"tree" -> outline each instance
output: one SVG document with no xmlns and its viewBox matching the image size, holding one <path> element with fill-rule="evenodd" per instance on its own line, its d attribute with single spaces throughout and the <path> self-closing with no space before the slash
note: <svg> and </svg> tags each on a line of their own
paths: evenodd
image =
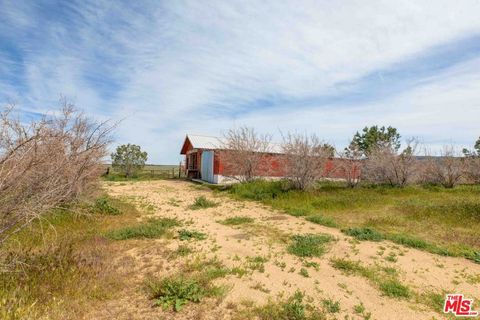
<svg viewBox="0 0 480 320">
<path fill-rule="evenodd" d="M 356 186 L 360 182 L 360 178 L 362 169 L 362 153 L 359 148 L 356 144 L 352 142 L 352 143 L 341 152 L 338 153 L 338 161 L 335 170 L 339 170 L 345 178 L 347 185 L 352 188 Z"/>
<path fill-rule="evenodd" d="M 358 146 L 359 150 L 363 152 L 363 154 L 367 155 L 375 149 L 378 148 L 382 149 L 389 148 L 396 152 L 400 147 L 400 135 L 397 131 L 397 129 L 390 126 L 386 128 L 385 126 L 379 127 L 377 125 L 370 127 L 365 127 L 362 131 L 362 133 L 357 132 L 354 136 L 352 142 L 354 145 Z"/>
<path fill-rule="evenodd" d="M 8 237 L 22 229 L 34 220 L 39 219 L 46 213 L 65 204 L 76 200 L 81 196 L 90 191 L 96 184 L 103 170 L 102 159 L 107 153 L 107 147 L 111 140 L 111 132 L 116 125 L 111 126 L 106 122 L 98 123 L 89 119 L 72 105 L 63 100 L 61 110 L 58 115 L 46 115 L 29 123 L 20 120 L 14 116 L 15 107 L 9 107 L 0 112 L 0 244 L 4 242 Z"/>
<path fill-rule="evenodd" d="M 116 152 L 111 154 L 112 162 L 112 167 L 118 170 L 128 178 L 132 176 L 136 172 L 144 167 L 146 161 L 148 156 L 147 152 L 141 151 L 140 146 L 132 144 L 128 144 L 116 147 Z"/>
<path fill-rule="evenodd" d="M 321 178 L 324 172 L 326 163 L 331 155 L 331 146 L 324 143 L 314 134 L 310 135 L 294 134 L 288 133 L 283 139 L 282 149 L 285 156 L 285 170 L 286 176 L 292 183 L 294 187 L 301 190 L 305 190 L 311 187 L 315 181 Z"/>
<path fill-rule="evenodd" d="M 407 144 L 407 147 L 399 154 L 388 146 L 377 146 L 370 152 L 368 158 L 366 159 L 363 174 L 365 180 L 377 184 L 386 184 L 393 186 L 401 187 L 405 186 L 414 180 L 417 167 L 416 165 L 417 161 L 415 155 L 416 149 L 418 144 L 416 139 L 410 139 Z"/>
<path fill-rule="evenodd" d="M 453 146 L 444 146 L 442 151 L 440 157 L 436 157 L 427 155 L 427 159 L 423 161 L 422 179 L 424 183 L 428 183 L 441 185 L 447 188 L 452 188 L 459 183 L 466 174 L 467 159 L 464 157 L 460 157 Z"/>
<path fill-rule="evenodd" d="M 470 182 L 476 183 L 480 183 L 480 136 L 474 146 L 474 150 L 463 149 L 463 153 L 466 158 L 466 175 Z"/>
<path fill-rule="evenodd" d="M 224 175 L 240 182 L 250 182 L 258 178 L 258 176 L 268 174 L 268 170 L 271 169 L 268 163 L 266 163 L 266 154 L 271 151 L 271 136 L 267 134 L 263 135 L 256 132 L 254 128 L 243 126 L 243 127 L 232 129 L 225 133 L 223 138 L 220 142 L 220 150 L 219 155 L 224 165 Z"/>
</svg>

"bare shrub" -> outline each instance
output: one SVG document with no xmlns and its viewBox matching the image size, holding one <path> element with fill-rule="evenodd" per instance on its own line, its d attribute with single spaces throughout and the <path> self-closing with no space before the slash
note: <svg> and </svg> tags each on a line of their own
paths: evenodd
<svg viewBox="0 0 480 320">
<path fill-rule="evenodd" d="M 26 124 L 13 115 L 14 107 L 9 107 L 0 113 L 0 243 L 4 242 L 10 235 L 18 231 L 50 210 L 63 204 L 76 199 L 85 192 L 97 182 L 102 170 L 102 159 L 106 154 L 108 144 L 113 126 L 108 126 L 107 122 L 97 123 L 89 119 L 83 114 L 75 109 L 73 105 L 64 102 L 61 111 L 58 115 L 46 116 Z"/>
<path fill-rule="evenodd" d="M 322 177 L 329 157 L 331 154 L 331 150 L 314 134 L 310 135 L 295 134 L 289 133 L 283 136 L 283 142 L 282 146 L 284 157 L 285 176 L 291 181 L 294 187 L 301 190 L 305 190 L 311 187 L 315 181 Z"/>
<path fill-rule="evenodd" d="M 453 146 L 444 146 L 439 157 L 432 156 L 427 154 L 426 159 L 422 161 L 422 182 L 430 184 L 442 185 L 446 188 L 452 188 L 463 180 L 466 174 L 466 165 L 467 163 L 466 158 L 460 156 Z"/>
<path fill-rule="evenodd" d="M 363 165 L 362 159 L 363 152 L 353 142 L 341 152 L 337 153 L 338 158 L 335 163 L 335 167 L 334 170 L 340 172 L 341 176 L 344 177 L 346 183 L 348 187 L 354 187 L 359 184 Z"/>
<path fill-rule="evenodd" d="M 410 183 L 415 181 L 417 169 L 417 162 L 415 154 L 418 143 L 415 139 L 410 139 L 407 146 L 399 155 L 393 148 L 387 146 L 383 147 L 377 147 L 371 150 L 365 163 L 365 167 L 363 171 L 363 175 L 366 180 L 372 183 L 379 184 L 387 184 L 393 186 L 403 187 Z"/>
<path fill-rule="evenodd" d="M 480 155 L 475 156 L 467 157 L 465 160 L 466 176 L 467 182 L 471 183 L 478 184 L 480 183 Z"/>
<path fill-rule="evenodd" d="M 261 175 L 265 175 L 268 171 L 268 166 L 265 165 L 265 158 L 267 153 L 271 152 L 271 136 L 257 133 L 254 128 L 243 127 L 231 129 L 225 134 L 221 143 L 219 155 L 224 166 L 224 175 L 240 182 L 251 182 Z"/>
</svg>

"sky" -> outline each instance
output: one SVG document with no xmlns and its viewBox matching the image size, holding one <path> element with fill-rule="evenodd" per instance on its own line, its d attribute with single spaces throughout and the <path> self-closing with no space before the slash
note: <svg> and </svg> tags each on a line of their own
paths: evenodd
<svg viewBox="0 0 480 320">
<path fill-rule="evenodd" d="M 180 148 L 186 134 L 222 136 L 228 129 L 246 125 L 280 139 L 280 132 L 314 133 L 340 149 L 346 146 L 356 131 L 373 124 L 397 127 L 403 138 L 416 137 L 431 150 L 439 150 L 443 144 L 454 144 L 459 148 L 472 146 L 480 134 L 480 0 L 314 1 L 243 0 L 165 1 L 52 1 L 0 0 L 0 106 L 14 103 L 22 114 L 45 114 L 58 108 L 62 95 L 93 118 L 120 120 L 112 147 L 125 143 L 139 144 L 149 155 L 148 163 L 175 164 L 180 160 Z"/>
</svg>

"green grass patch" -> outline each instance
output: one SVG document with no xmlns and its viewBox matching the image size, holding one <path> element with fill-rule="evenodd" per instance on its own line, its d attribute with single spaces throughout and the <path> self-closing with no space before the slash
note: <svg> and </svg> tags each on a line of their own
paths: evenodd
<svg viewBox="0 0 480 320">
<path fill-rule="evenodd" d="M 190 209 L 195 210 L 204 209 L 208 208 L 215 207 L 218 205 L 216 202 L 209 200 L 204 196 L 200 196 L 198 197 L 197 197 L 192 205 L 190 205 Z"/>
<path fill-rule="evenodd" d="M 207 236 L 206 234 L 201 232 L 183 229 L 178 231 L 178 235 L 180 240 L 183 241 L 195 239 L 196 240 L 204 240 L 208 237 Z"/>
<path fill-rule="evenodd" d="M 403 188 L 393 188 L 385 186 L 360 186 L 356 188 L 349 188 L 340 182 L 320 182 L 317 187 L 307 192 L 290 189 L 287 183 L 280 181 L 257 181 L 252 183 L 234 185 L 226 191 L 234 198 L 259 201 L 276 209 L 298 216 L 304 216 L 308 221 L 328 225 L 333 221 L 338 227 L 346 230 L 350 228 L 359 231 L 357 237 L 377 241 L 381 238 L 378 234 L 396 243 L 442 255 L 460 256 L 480 262 L 480 243 L 477 238 L 480 227 L 480 185 L 463 185 L 450 189 L 427 186 L 410 186 Z M 365 233 L 365 229 L 375 230 L 377 234 Z M 322 218 L 327 216 L 331 221 Z"/>
<path fill-rule="evenodd" d="M 94 211 L 102 214 L 113 215 L 117 215 L 121 214 L 121 212 L 118 208 L 113 205 L 111 200 L 109 197 L 103 196 L 96 199 L 94 205 L 93 204 L 93 209 Z"/>
<path fill-rule="evenodd" d="M 365 266 L 358 261 L 354 261 L 342 258 L 332 258 L 330 261 L 332 266 L 348 275 L 357 275 L 365 278 L 369 280 L 385 295 L 394 298 L 409 298 L 411 295 L 410 289 L 398 281 L 398 272 L 395 268 L 387 267 L 382 267 L 378 265 L 372 266 Z"/>
<path fill-rule="evenodd" d="M 238 216 L 234 217 L 231 217 L 219 222 L 220 223 L 224 225 L 240 225 L 244 224 L 253 223 L 254 221 L 254 219 L 249 217 L 243 216 Z"/>
<path fill-rule="evenodd" d="M 302 257 L 319 257 L 323 255 L 327 250 L 325 245 L 335 239 L 331 236 L 326 234 L 306 234 L 304 235 L 295 235 L 290 238 L 292 242 L 288 247 L 288 252 L 297 256 Z"/>
<path fill-rule="evenodd" d="M 342 233 L 343 232 L 348 235 L 353 237 L 358 240 L 379 241 L 380 241 L 384 240 L 384 236 L 382 234 L 375 230 L 370 228 L 350 228 L 346 229 L 342 229 Z"/>
<path fill-rule="evenodd" d="M 306 217 L 305 219 L 310 222 L 317 224 L 322 225 L 329 227 L 336 227 L 338 226 L 336 222 L 335 222 L 333 218 L 322 215 L 317 214 L 315 215 L 311 215 Z"/>
<path fill-rule="evenodd" d="M 122 240 L 144 238 L 144 239 L 159 238 L 165 236 L 170 229 L 174 227 L 181 225 L 176 219 L 166 218 L 161 218 L 159 219 L 151 219 L 147 220 L 147 222 L 110 231 L 106 233 L 106 237 L 113 240 Z"/>
<path fill-rule="evenodd" d="M 411 294 L 409 288 L 406 286 L 402 284 L 396 279 L 387 279 L 389 280 L 381 281 L 379 283 L 379 288 L 382 293 L 387 296 L 395 298 L 409 298 Z"/>
</svg>

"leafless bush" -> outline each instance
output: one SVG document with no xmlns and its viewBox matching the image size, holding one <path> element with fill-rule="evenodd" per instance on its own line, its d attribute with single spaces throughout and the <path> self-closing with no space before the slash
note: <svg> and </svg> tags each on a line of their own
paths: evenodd
<svg viewBox="0 0 480 320">
<path fill-rule="evenodd" d="M 265 165 L 265 155 L 271 151 L 271 136 L 257 133 L 254 128 L 244 127 L 229 130 L 224 136 L 220 146 L 222 150 L 218 153 L 224 166 L 224 175 L 241 182 L 249 182 L 255 180 L 260 175 L 265 175 L 268 169 Z"/>
<path fill-rule="evenodd" d="M 335 163 L 335 167 L 334 170 L 340 173 L 340 174 L 345 180 L 348 186 L 354 188 L 360 181 L 363 164 L 362 159 L 362 151 L 354 144 L 356 143 L 352 143 L 346 148 L 337 154 L 338 159 Z"/>
<path fill-rule="evenodd" d="M 466 178 L 469 183 L 473 183 L 478 184 L 480 183 L 480 155 L 475 156 L 467 157 L 465 160 L 466 174 Z"/>
<path fill-rule="evenodd" d="M 426 159 L 422 161 L 422 181 L 425 183 L 441 185 L 447 188 L 452 188 L 456 185 L 461 182 L 462 178 L 464 178 L 466 174 L 466 167 L 467 163 L 466 158 L 460 156 L 453 146 L 444 146 L 444 147 L 439 157 L 431 156 L 427 154 Z"/>
<path fill-rule="evenodd" d="M 285 156 L 285 175 L 292 183 L 294 187 L 301 190 L 305 190 L 312 186 L 314 182 L 322 177 L 327 162 L 331 152 L 326 146 L 315 134 L 311 135 L 293 134 L 289 133 L 283 137 L 282 149 Z"/>
<path fill-rule="evenodd" d="M 365 167 L 363 171 L 363 175 L 366 180 L 372 183 L 379 184 L 385 184 L 402 187 L 410 183 L 415 181 L 416 173 L 418 169 L 415 154 L 418 143 L 415 139 L 411 139 L 408 143 L 408 146 L 399 155 L 393 148 L 387 147 L 378 147 L 374 149 L 369 153 L 368 158 L 365 162 Z"/>
<path fill-rule="evenodd" d="M 106 122 L 98 123 L 91 121 L 83 114 L 75 110 L 73 106 L 64 102 L 59 115 L 46 116 L 26 124 L 14 116 L 14 108 L 10 107 L 0 113 L 0 243 L 4 242 L 10 235 L 20 230 L 33 220 L 39 218 L 48 211 L 65 203 L 76 199 L 97 181 L 102 169 L 102 159 L 106 154 L 106 149 L 110 139 L 110 134 L 113 126 L 108 126 Z"/>
</svg>

